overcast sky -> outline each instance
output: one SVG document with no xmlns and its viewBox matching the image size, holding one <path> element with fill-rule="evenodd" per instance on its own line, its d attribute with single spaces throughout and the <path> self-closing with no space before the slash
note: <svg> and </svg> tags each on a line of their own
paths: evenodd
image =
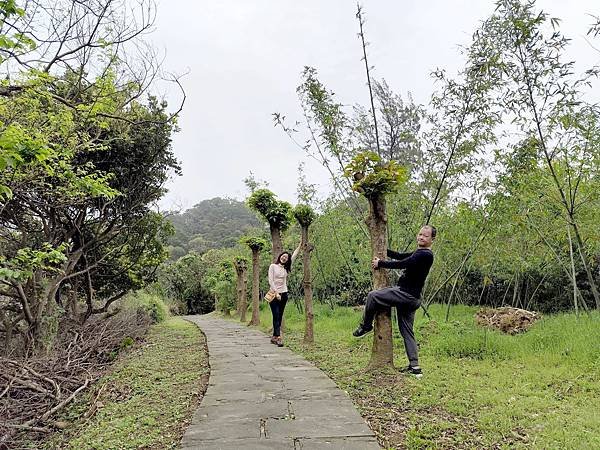
<svg viewBox="0 0 600 450">
<path fill-rule="evenodd" d="M 328 190 L 329 180 L 326 171 L 297 148 L 281 130 L 273 126 L 272 113 L 281 112 L 292 121 L 300 119 L 299 101 L 295 91 L 304 65 L 315 67 L 326 86 L 335 92 L 340 102 L 347 104 L 367 104 L 368 98 L 360 43 L 357 37 L 356 2 L 348 0 L 159 0 L 156 30 L 150 37 L 159 51 L 165 53 L 164 70 L 176 73 L 190 72 L 181 80 L 188 97 L 180 119 L 181 131 L 173 137 L 173 150 L 182 164 L 183 176 L 174 178 L 168 186 L 170 191 L 160 204 L 164 208 L 188 208 L 202 200 L 217 196 L 244 199 L 248 194 L 242 181 L 251 171 L 282 199 L 295 203 L 298 163 L 305 161 L 308 181 L 319 185 L 322 193 Z M 375 67 L 373 77 L 386 80 L 393 90 L 405 97 L 410 91 L 416 102 L 426 104 L 433 89 L 430 73 L 434 68 L 446 68 L 451 74 L 463 65 L 458 48 L 468 44 L 477 25 L 493 11 L 494 2 L 490 0 L 429 0 L 425 1 L 363 0 L 370 65 Z M 600 15 L 600 2 L 596 0 L 538 0 L 538 6 L 563 21 L 561 30 L 573 40 L 569 55 L 583 67 L 600 62 L 600 55 L 584 39 L 591 20 L 589 14 Z M 166 86 L 157 86 L 173 106 L 180 100 L 178 92 Z"/>
</svg>

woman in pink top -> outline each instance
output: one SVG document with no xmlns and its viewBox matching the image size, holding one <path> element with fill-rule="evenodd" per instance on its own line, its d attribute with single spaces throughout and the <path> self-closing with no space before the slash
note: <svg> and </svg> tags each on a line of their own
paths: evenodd
<svg viewBox="0 0 600 450">
<path fill-rule="evenodd" d="M 270 342 L 279 346 L 283 348 L 283 342 L 281 336 L 281 326 L 284 310 L 288 299 L 287 276 L 291 269 L 291 265 L 299 252 L 300 246 L 291 254 L 286 251 L 282 252 L 277 258 L 277 262 L 270 265 L 268 275 L 270 290 L 276 292 L 277 296 L 270 304 L 273 320 L 273 335 Z"/>
</svg>

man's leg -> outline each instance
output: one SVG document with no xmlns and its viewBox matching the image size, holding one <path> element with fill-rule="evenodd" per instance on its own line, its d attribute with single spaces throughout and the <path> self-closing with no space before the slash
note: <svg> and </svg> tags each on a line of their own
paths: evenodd
<svg viewBox="0 0 600 450">
<path fill-rule="evenodd" d="M 376 312 L 395 306 L 397 299 L 397 291 L 401 291 L 396 287 L 390 287 L 372 291 L 366 297 L 365 308 L 361 324 L 359 326 L 353 334 L 356 338 L 364 335 L 373 329 L 373 323 Z"/>
<path fill-rule="evenodd" d="M 411 310 L 412 306 L 411 305 L 397 306 L 397 314 L 399 330 L 404 342 L 406 352 L 409 362 L 409 366 L 413 368 L 419 368 L 418 351 L 418 346 L 415 339 L 413 327 L 416 310 Z"/>
</svg>

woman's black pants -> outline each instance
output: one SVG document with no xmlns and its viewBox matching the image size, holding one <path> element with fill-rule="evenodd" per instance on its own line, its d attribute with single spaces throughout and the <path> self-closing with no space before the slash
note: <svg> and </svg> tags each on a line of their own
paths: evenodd
<svg viewBox="0 0 600 450">
<path fill-rule="evenodd" d="M 281 332 L 281 325 L 285 307 L 288 299 L 288 293 L 286 292 L 284 293 L 280 293 L 281 298 L 279 300 L 275 299 L 269 303 L 272 312 L 273 322 L 273 336 L 279 337 Z"/>
</svg>

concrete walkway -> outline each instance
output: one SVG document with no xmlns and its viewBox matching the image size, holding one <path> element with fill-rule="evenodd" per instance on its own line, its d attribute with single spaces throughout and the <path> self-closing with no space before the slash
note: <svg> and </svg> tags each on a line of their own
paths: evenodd
<svg viewBox="0 0 600 450">
<path fill-rule="evenodd" d="M 320 370 L 285 347 L 279 348 L 269 342 L 269 337 L 262 333 L 237 323 L 209 316 L 189 316 L 185 318 L 198 325 L 206 335 L 211 369 L 208 389 L 183 438 L 181 446 L 185 449 L 294 449 L 298 450 L 319 449 L 376 450 L 380 448 L 373 434 L 355 408 L 347 395 L 342 391 Z"/>
</svg>

